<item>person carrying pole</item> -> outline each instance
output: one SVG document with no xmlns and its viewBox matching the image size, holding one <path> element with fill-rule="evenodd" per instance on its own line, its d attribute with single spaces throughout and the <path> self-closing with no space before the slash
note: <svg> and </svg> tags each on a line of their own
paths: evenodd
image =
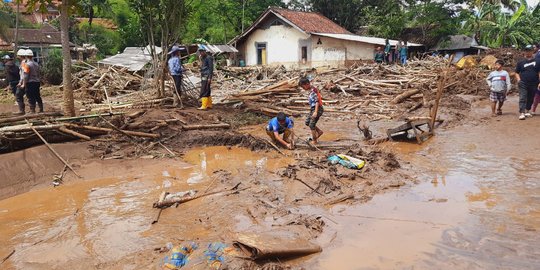
<svg viewBox="0 0 540 270">
<path fill-rule="evenodd" d="M 200 110 L 204 110 L 212 108 L 211 88 L 211 84 L 213 75 L 213 60 L 212 56 L 208 55 L 207 51 L 201 46 L 198 51 L 200 52 L 201 66 L 200 70 L 201 76 L 201 93 L 200 91 L 201 105 Z"/>
<path fill-rule="evenodd" d="M 181 99 L 182 92 L 182 88 L 183 72 L 181 59 L 180 54 L 181 49 L 177 46 L 173 46 L 171 50 L 168 54 L 172 56 L 168 59 L 168 66 L 169 72 L 174 82 L 175 90 L 174 88 L 175 93 L 173 93 L 174 99 L 173 106 L 177 106 L 182 104 Z"/>
</svg>

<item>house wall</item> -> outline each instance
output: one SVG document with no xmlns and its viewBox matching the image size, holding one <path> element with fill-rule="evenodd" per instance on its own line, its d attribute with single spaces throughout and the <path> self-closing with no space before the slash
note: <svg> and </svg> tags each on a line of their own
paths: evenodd
<svg viewBox="0 0 540 270">
<path fill-rule="evenodd" d="M 362 60 L 372 60 L 374 56 L 374 51 L 377 45 L 371 44 L 337 39 L 325 37 L 312 36 L 312 60 L 311 65 L 315 67 L 320 66 L 343 66 L 347 62 Z"/>
<path fill-rule="evenodd" d="M 353 62 L 359 60 L 372 60 L 374 56 L 374 51 L 377 45 L 359 42 L 336 39 L 327 37 L 311 36 L 305 34 L 292 27 L 284 25 L 266 25 L 265 27 L 256 30 L 250 35 L 246 39 L 242 44 L 237 44 L 237 48 L 240 52 L 239 59 L 244 60 L 246 65 L 251 66 L 257 65 L 257 54 L 256 43 L 266 43 L 267 57 L 267 65 L 283 65 L 289 68 L 302 67 L 309 67 L 330 66 L 334 67 L 343 66 L 348 62 Z M 307 59 L 305 62 L 301 61 L 302 52 L 300 48 L 303 46 L 307 47 Z"/>
<path fill-rule="evenodd" d="M 298 64 L 300 58 L 299 41 L 310 37 L 291 27 L 283 25 L 274 25 L 269 27 L 266 29 L 258 29 L 254 31 L 238 49 L 242 54 L 241 58 L 245 60 L 246 65 L 257 65 L 257 54 L 256 43 L 266 43 L 267 57 L 267 64 L 272 65 L 283 64 L 288 66 Z"/>
</svg>

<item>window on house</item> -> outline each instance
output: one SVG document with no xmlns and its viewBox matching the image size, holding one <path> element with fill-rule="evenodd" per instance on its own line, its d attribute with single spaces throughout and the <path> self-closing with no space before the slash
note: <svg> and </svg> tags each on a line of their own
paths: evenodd
<svg viewBox="0 0 540 270">
<path fill-rule="evenodd" d="M 303 62 L 307 61 L 307 46 L 302 46 L 301 49 L 301 58 Z"/>
</svg>

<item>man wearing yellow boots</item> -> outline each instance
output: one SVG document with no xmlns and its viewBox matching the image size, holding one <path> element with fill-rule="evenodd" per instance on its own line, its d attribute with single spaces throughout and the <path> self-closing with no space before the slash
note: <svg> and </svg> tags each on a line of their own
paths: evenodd
<svg viewBox="0 0 540 270">
<path fill-rule="evenodd" d="M 198 51 L 200 52 L 201 66 L 200 70 L 201 74 L 201 93 L 200 91 L 201 105 L 200 110 L 204 110 L 212 108 L 211 88 L 211 84 L 213 73 L 213 60 L 212 56 L 208 55 L 205 49 L 201 47 Z"/>
</svg>

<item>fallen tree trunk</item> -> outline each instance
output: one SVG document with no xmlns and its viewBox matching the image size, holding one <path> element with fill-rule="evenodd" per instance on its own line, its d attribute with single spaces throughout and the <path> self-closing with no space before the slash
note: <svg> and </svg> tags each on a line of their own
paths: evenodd
<svg viewBox="0 0 540 270">
<path fill-rule="evenodd" d="M 421 92 L 421 90 L 419 89 L 414 89 L 406 91 L 405 92 L 395 97 L 391 102 L 391 104 L 397 104 L 402 102 L 408 98 Z"/>
<path fill-rule="evenodd" d="M 79 138 L 85 140 L 89 140 L 92 139 L 88 136 L 77 132 L 69 129 L 63 126 L 58 129 L 58 130 L 66 134 L 68 134 Z"/>
</svg>

